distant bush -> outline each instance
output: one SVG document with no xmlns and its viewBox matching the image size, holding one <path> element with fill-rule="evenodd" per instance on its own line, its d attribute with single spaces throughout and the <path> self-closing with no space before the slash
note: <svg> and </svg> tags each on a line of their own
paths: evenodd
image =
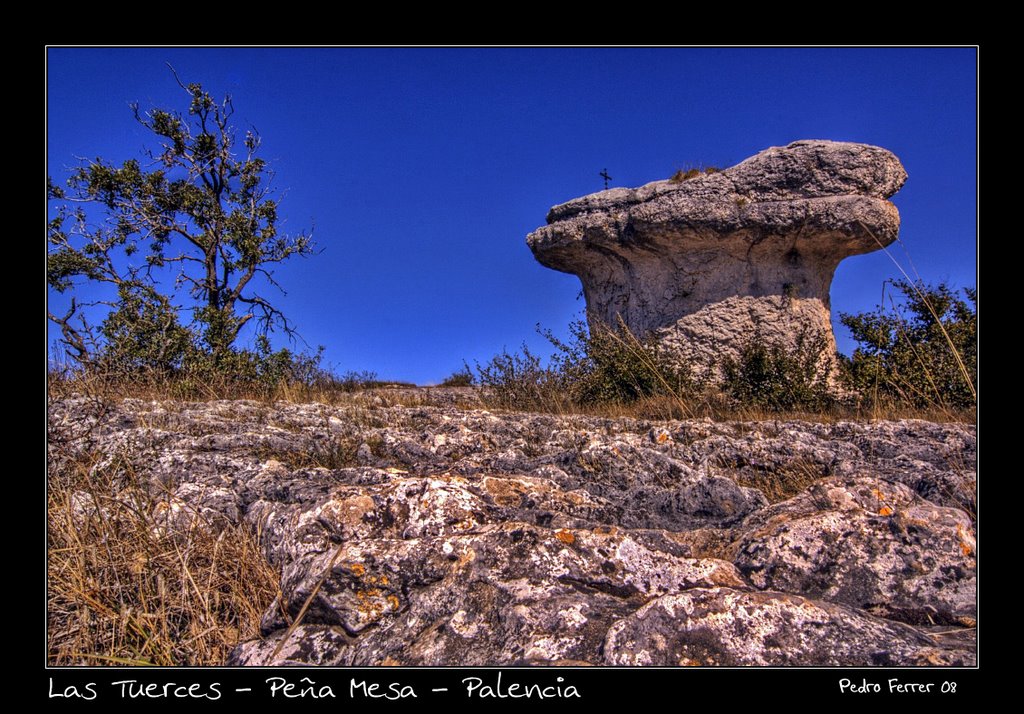
<svg viewBox="0 0 1024 714">
<path fill-rule="evenodd" d="M 354 371 L 350 370 L 339 376 L 332 376 L 330 379 L 330 387 L 343 392 L 353 392 L 381 386 L 385 384 L 379 380 L 377 373 L 369 370 Z"/>
<path fill-rule="evenodd" d="M 739 358 L 725 358 L 722 364 L 722 390 L 737 406 L 758 408 L 770 411 L 821 410 L 831 407 L 836 400 L 829 383 L 830 371 L 835 363 L 828 351 L 828 341 L 824 335 L 803 331 L 797 338 L 795 346 L 791 347 L 768 343 L 755 334 L 741 346 Z"/>
<path fill-rule="evenodd" d="M 241 349 L 228 349 L 216 358 L 210 352 L 196 352 L 185 361 L 180 376 L 186 378 L 205 379 L 212 383 L 220 381 L 272 391 L 282 384 L 309 386 L 319 385 L 330 377 L 329 372 L 321 366 L 323 347 L 318 348 L 316 353 L 295 353 L 287 349 L 273 351 L 266 337 L 258 336 L 255 350 Z"/>
<path fill-rule="evenodd" d="M 895 293 L 888 308 L 882 304 L 873 313 L 841 314 L 839 319 L 859 345 L 851 357 L 843 360 L 849 384 L 869 401 L 910 404 L 919 407 L 938 406 L 968 409 L 976 404 L 977 376 L 977 291 L 973 288 L 963 288 L 962 295 L 942 282 L 938 286 L 894 280 Z"/>
<path fill-rule="evenodd" d="M 472 386 L 475 382 L 475 378 L 469 365 L 464 365 L 461 369 L 457 370 L 443 380 L 440 386 L 445 387 L 465 387 Z"/>
<path fill-rule="evenodd" d="M 296 353 L 286 349 L 272 350 L 266 338 L 258 335 L 254 349 L 227 348 L 216 354 L 196 346 L 170 322 L 151 334 L 151 340 L 143 339 L 136 326 L 123 332 L 111 329 L 108 342 L 84 360 L 75 363 L 61 360 L 58 352 L 49 370 L 49 378 L 70 385 L 76 384 L 126 394 L 157 392 L 176 398 L 195 398 L 270 397 L 282 388 L 319 388 L 329 384 L 335 377 L 321 366 L 322 351 Z"/>
</svg>

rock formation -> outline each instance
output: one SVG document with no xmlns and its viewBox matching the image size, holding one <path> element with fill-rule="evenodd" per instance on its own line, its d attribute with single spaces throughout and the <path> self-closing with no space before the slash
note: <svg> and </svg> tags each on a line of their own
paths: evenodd
<svg viewBox="0 0 1024 714">
<path fill-rule="evenodd" d="M 129 400 L 101 405 L 86 397 L 56 401 L 50 408 L 50 469 L 77 455 L 103 454 L 95 469 L 123 468 L 146 480 L 160 500 L 154 520 L 182 534 L 244 521 L 261 534 L 265 556 L 281 575 L 281 597 L 264 615 L 261 633 L 236 647 L 233 664 L 414 665 L 494 665 L 584 663 L 599 665 L 969 665 L 975 661 L 974 426 L 916 421 L 820 424 L 800 422 L 714 423 L 708 420 L 654 423 L 636 420 L 490 413 L 469 405 L 458 407 L 432 393 L 403 399 L 386 396 L 342 406 L 231 402 L 193 403 Z M 84 490 L 71 499 L 77 519 L 118 518 L 117 503 L 95 504 Z M 289 627 L 312 592 L 309 608 L 291 633 Z"/>
<path fill-rule="evenodd" d="M 902 187 L 907 175 L 897 158 L 885 149 L 860 144 L 825 141 L 797 141 L 785 147 L 773 147 L 723 171 L 701 172 L 684 180 L 656 181 L 635 189 L 613 188 L 557 205 L 548 213 L 547 225 L 528 235 L 527 241 L 539 263 L 581 277 L 589 319 L 615 326 L 619 318 L 637 336 L 653 333 L 666 348 L 684 358 L 714 365 L 724 356 L 736 356 L 743 340 L 754 337 L 793 348 L 802 333 L 824 335 L 830 356 L 835 350 L 830 317 L 829 289 L 835 269 L 843 258 L 873 251 L 896 240 L 899 226 L 898 210 L 887 199 Z"/>
</svg>

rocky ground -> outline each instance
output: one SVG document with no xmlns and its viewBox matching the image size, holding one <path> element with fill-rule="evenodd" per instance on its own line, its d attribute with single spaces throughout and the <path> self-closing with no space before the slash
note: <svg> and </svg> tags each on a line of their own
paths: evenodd
<svg viewBox="0 0 1024 714">
<path fill-rule="evenodd" d="M 131 464 L 163 496 L 156 515 L 167 527 L 216 529 L 240 520 L 260 531 L 266 557 L 281 573 L 282 595 L 264 615 L 261 637 L 237 646 L 232 664 L 427 665 L 593 664 L 608 665 L 973 665 L 976 609 L 975 427 L 910 421 L 863 423 L 644 421 L 590 417 L 492 413 L 473 403 L 472 392 L 433 390 L 407 394 L 366 394 L 343 406 L 235 401 L 197 403 L 127 400 L 97 409 L 94 400 L 78 396 L 53 402 L 50 409 L 51 459 L 86 452 Z M 74 501 L 85 518 L 103 509 L 83 491 Z"/>
</svg>

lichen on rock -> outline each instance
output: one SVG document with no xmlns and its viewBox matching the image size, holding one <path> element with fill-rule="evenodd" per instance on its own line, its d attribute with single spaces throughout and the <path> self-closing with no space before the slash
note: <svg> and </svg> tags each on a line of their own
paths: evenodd
<svg viewBox="0 0 1024 714">
<path fill-rule="evenodd" d="M 973 663 L 976 552 L 972 460 L 976 432 L 972 426 L 911 421 L 862 423 L 648 421 L 492 412 L 455 405 L 444 392 L 422 394 L 416 407 L 371 402 L 341 405 L 235 402 L 121 401 L 96 412 L 91 399 L 61 399 L 50 404 L 51 458 L 98 452 L 128 467 L 160 497 L 155 522 L 169 531 L 244 523 L 260 534 L 264 556 L 281 575 L 281 596 L 263 615 L 260 636 L 241 643 L 230 657 L 233 664 L 406 665 L 622 664 L 733 664 L 900 665 Z M 819 474 L 813 482 L 775 504 L 750 485 L 799 467 Z M 99 507 L 83 494 L 72 498 L 76 518 L 93 518 Z"/>
</svg>

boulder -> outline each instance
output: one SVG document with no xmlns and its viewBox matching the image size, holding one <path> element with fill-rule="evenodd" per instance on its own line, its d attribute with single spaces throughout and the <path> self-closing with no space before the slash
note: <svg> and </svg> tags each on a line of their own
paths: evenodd
<svg viewBox="0 0 1024 714">
<path fill-rule="evenodd" d="M 658 597 L 611 627 L 603 647 L 605 662 L 612 665 L 699 666 L 820 666 L 973 665 L 976 659 L 970 644 L 959 646 L 902 624 L 879 619 L 852 608 L 777 592 L 744 592 L 725 587 L 693 589 L 680 594 Z"/>
<path fill-rule="evenodd" d="M 271 609 L 263 625 L 266 640 L 242 646 L 233 656 L 233 663 L 248 665 L 322 664 L 369 667 L 386 661 L 406 665 L 492 665 L 547 664 L 568 659 L 599 664 L 600 646 L 610 626 L 651 598 L 696 587 L 747 587 L 732 564 L 719 560 L 684 558 L 653 550 L 614 528 L 597 530 L 551 529 L 513 522 L 477 528 L 469 532 L 457 521 L 442 535 L 405 539 L 362 539 L 288 562 L 281 582 L 289 617 L 283 617 L 280 605 Z M 304 629 L 288 633 L 288 624 L 317 585 L 321 584 L 302 622 Z M 336 635 L 324 635 L 323 626 L 333 626 Z"/>
<path fill-rule="evenodd" d="M 840 603 L 915 625 L 962 625 L 976 620 L 976 542 L 971 520 L 965 512 L 927 502 L 905 486 L 868 477 L 834 478 L 820 480 L 798 496 L 752 514 L 744 523 L 736 563 L 757 588 L 790 592 Z"/>
<path fill-rule="evenodd" d="M 831 329 L 829 291 L 835 269 L 844 258 L 877 250 L 897 239 L 899 212 L 887 199 L 902 187 L 907 175 L 898 159 L 885 149 L 861 144 L 814 140 L 770 148 L 733 167 L 721 171 L 701 172 L 684 180 L 659 180 L 634 189 L 613 188 L 552 207 L 545 225 L 526 238 L 537 260 L 547 267 L 577 275 L 582 282 L 589 320 L 616 327 L 620 320 L 638 337 L 653 334 L 670 353 L 701 364 L 718 365 L 723 357 L 737 357 L 744 341 L 755 337 L 790 348 L 820 335 L 825 343 L 824 355 L 834 354 L 834 337 Z"/>
</svg>

